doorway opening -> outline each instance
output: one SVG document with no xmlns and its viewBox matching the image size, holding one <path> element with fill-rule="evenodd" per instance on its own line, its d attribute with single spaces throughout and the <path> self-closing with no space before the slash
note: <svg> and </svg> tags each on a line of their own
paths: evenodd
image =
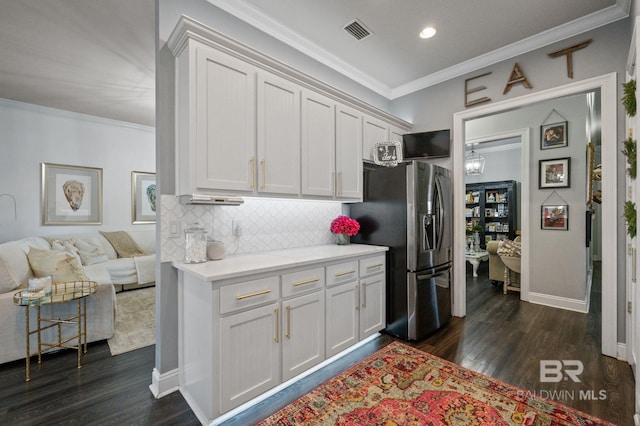
<svg viewBox="0 0 640 426">
<path fill-rule="evenodd" d="M 454 201 L 454 239 L 458 242 L 454 246 L 454 296 L 453 315 L 464 316 L 466 311 L 465 247 L 466 227 L 464 213 L 465 186 L 464 177 L 464 147 L 470 131 L 467 125 L 476 119 L 522 108 L 545 101 L 595 91 L 600 93 L 601 113 L 601 130 L 602 148 L 601 153 L 602 175 L 601 185 L 602 193 L 601 216 L 602 290 L 602 354 L 615 357 L 617 353 L 617 222 L 618 224 L 616 179 L 617 173 L 617 100 L 616 73 L 606 75 L 546 90 L 466 111 L 454 114 L 453 121 L 454 134 L 452 152 L 453 161 Z M 531 176 L 537 180 L 539 174 L 537 161 L 529 161 L 522 170 L 531 170 Z M 530 240 L 525 239 L 522 243 L 522 250 L 530 254 Z M 522 213 L 532 211 L 531 215 L 541 213 L 532 205 Z M 526 263 L 529 256 L 523 256 L 523 268 L 531 269 Z M 558 300 L 570 302 L 575 299 L 555 297 Z M 522 217 L 523 224 L 534 222 Z M 531 135 L 537 134 L 531 129 Z"/>
<path fill-rule="evenodd" d="M 471 148 L 485 159 L 485 168 L 481 174 L 465 174 L 465 210 L 466 242 L 467 252 L 464 256 L 474 270 L 479 267 L 480 275 L 474 273 L 466 279 L 489 279 L 502 292 L 506 290 L 504 265 L 497 254 L 497 249 L 500 241 L 526 238 L 528 231 L 528 210 L 524 202 L 528 197 L 529 167 L 528 169 L 529 129 L 524 128 L 465 139 L 467 151 Z M 522 300 L 528 300 L 528 262 L 525 274 L 521 264 L 520 273 L 508 272 L 510 282 L 508 292 L 518 291 Z"/>
</svg>

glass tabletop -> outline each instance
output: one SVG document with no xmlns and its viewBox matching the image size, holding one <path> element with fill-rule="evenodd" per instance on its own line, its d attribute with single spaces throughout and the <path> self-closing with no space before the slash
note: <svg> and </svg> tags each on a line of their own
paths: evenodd
<svg viewBox="0 0 640 426">
<path fill-rule="evenodd" d="M 24 289 L 14 294 L 13 298 L 14 304 L 23 306 L 30 305 L 32 306 L 67 302 L 83 298 L 93 294 L 97 291 L 97 282 L 93 281 L 74 281 L 72 282 L 58 282 L 52 283 L 50 288 L 46 288 L 35 292 Z"/>
</svg>

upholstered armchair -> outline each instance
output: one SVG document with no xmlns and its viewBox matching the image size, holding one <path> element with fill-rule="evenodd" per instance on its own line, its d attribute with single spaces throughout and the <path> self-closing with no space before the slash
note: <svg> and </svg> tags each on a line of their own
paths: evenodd
<svg viewBox="0 0 640 426">
<path fill-rule="evenodd" d="M 499 241 L 488 241 L 486 248 L 489 254 L 489 278 L 491 281 L 503 283 L 505 279 L 505 265 L 500 257 L 497 253 L 499 244 Z M 509 270 L 511 282 L 520 282 L 520 274 L 513 271 L 514 270 Z M 520 241 L 520 236 L 518 236 L 514 241 Z"/>
</svg>

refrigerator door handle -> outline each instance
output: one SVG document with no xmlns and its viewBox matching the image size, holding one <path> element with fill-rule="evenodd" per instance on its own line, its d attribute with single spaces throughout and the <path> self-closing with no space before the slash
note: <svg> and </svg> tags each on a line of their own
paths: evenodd
<svg viewBox="0 0 640 426">
<path fill-rule="evenodd" d="M 437 232 L 435 236 L 435 246 L 439 251 L 442 246 L 442 238 L 444 230 L 444 221 L 442 217 L 444 213 L 443 209 L 442 188 L 439 176 L 436 176 L 435 180 L 436 188 L 436 196 L 438 202 L 435 211 L 436 220 Z"/>
<path fill-rule="evenodd" d="M 416 277 L 418 280 L 422 280 L 431 278 L 440 275 L 444 272 L 446 272 L 450 270 L 451 269 L 451 265 L 452 264 L 448 263 L 429 270 L 423 274 L 418 275 L 419 273 L 420 272 L 416 272 Z"/>
<path fill-rule="evenodd" d="M 429 238 L 429 229 L 432 223 L 432 214 L 422 214 L 422 224 L 421 229 L 422 239 L 421 237 L 422 243 L 422 251 L 426 251 L 431 250 L 431 246 Z"/>
</svg>

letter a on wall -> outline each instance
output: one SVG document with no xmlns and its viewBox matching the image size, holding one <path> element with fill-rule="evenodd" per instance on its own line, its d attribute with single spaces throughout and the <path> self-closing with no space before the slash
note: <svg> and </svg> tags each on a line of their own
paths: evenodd
<svg viewBox="0 0 640 426">
<path fill-rule="evenodd" d="M 503 95 L 507 93 L 511 90 L 511 86 L 522 83 L 526 88 L 531 89 L 532 85 L 528 81 L 525 75 L 518 63 L 516 62 L 514 66 L 510 75 L 509 81 L 507 83 L 503 92 Z"/>
</svg>

